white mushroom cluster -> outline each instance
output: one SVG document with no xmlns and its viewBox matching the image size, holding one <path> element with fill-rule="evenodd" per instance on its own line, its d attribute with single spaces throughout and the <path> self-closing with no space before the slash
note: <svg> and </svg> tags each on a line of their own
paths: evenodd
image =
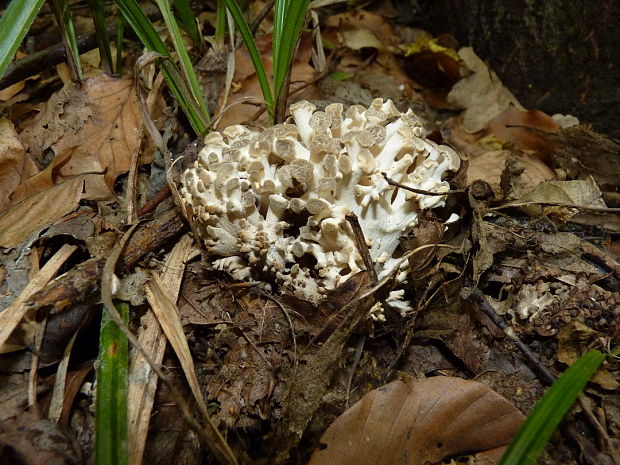
<svg viewBox="0 0 620 465">
<path fill-rule="evenodd" d="M 237 125 L 209 134 L 195 164 L 183 173 L 181 193 L 187 214 L 210 254 L 212 268 L 228 272 L 237 280 L 272 278 L 284 291 L 315 302 L 365 267 L 346 214 L 352 212 L 357 215 L 379 278 L 392 271 L 398 262 L 394 255 L 401 236 L 417 223 L 421 210 L 443 206 L 446 197 L 415 194 L 388 184 L 381 173 L 395 181 L 416 188 L 439 193 L 449 191 L 449 184 L 443 179 L 446 172 L 459 168 L 459 158 L 453 150 L 428 140 L 421 120 L 411 111 L 400 113 L 391 101 L 376 99 L 369 108 L 352 106 L 345 110 L 341 104 L 332 104 L 320 111 L 306 101 L 290 106 L 294 124 L 282 124 L 260 131 Z"/>
</svg>

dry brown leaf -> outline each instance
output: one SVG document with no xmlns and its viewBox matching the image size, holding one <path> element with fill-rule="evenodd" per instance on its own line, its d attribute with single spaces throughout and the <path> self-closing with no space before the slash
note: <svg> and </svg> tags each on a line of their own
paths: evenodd
<svg viewBox="0 0 620 465">
<path fill-rule="evenodd" d="M 559 131 L 559 125 L 547 114 L 538 110 L 520 110 L 511 105 L 488 124 L 486 134 L 495 136 L 499 141 L 512 142 L 516 148 L 522 151 L 527 152 L 547 162 L 553 149 L 553 145 L 526 128 L 535 128 L 544 131 Z M 519 127 L 508 127 L 510 126 L 521 126 Z"/>
<path fill-rule="evenodd" d="M 37 168 L 27 155 L 24 147 L 15 130 L 11 121 L 3 117 L 0 121 L 0 213 L 8 207 L 10 196 L 20 183 L 22 179 L 33 175 L 37 172 Z"/>
<path fill-rule="evenodd" d="M 466 132 L 473 133 L 483 130 L 487 125 L 489 121 L 501 113 L 512 104 L 519 109 L 523 108 L 516 98 L 502 83 L 498 77 L 475 53 L 471 47 L 464 47 L 459 50 L 458 54 L 464 64 L 472 73 L 455 84 L 447 97 L 447 108 L 454 109 L 465 109 L 463 124 Z"/>
<path fill-rule="evenodd" d="M 12 201 L 15 202 L 75 175 L 90 172 L 102 172 L 107 169 L 103 183 L 101 178 L 90 178 L 86 185 L 84 198 L 95 199 L 111 197 L 115 180 L 118 175 L 129 170 L 132 155 L 140 148 L 140 119 L 133 81 L 130 77 L 118 78 L 103 74 L 85 81 L 79 90 L 69 85 L 51 97 L 43 110 L 19 136 L 29 145 L 29 154 L 41 163 L 44 151 L 50 147 L 55 155 L 53 162 L 43 171 L 20 186 L 15 192 Z"/>
<path fill-rule="evenodd" d="M 557 181 L 552 181 L 542 184 L 536 189 L 521 197 L 518 202 L 548 202 L 572 205 L 578 205 L 596 207 L 605 207 L 600 190 L 592 178 L 587 180 Z"/>
<path fill-rule="evenodd" d="M 130 454 L 129 463 L 133 465 L 140 465 L 145 447 L 157 383 L 156 375 L 148 363 L 140 353 L 136 351 L 131 363 L 130 380 L 128 391 L 129 429 Z M 185 235 L 176 244 L 166 259 L 161 275 L 161 280 L 165 290 L 172 300 L 176 302 L 179 291 L 186 262 L 198 252 L 193 245 L 193 240 L 189 235 Z M 162 362 L 167 342 L 166 338 L 153 312 L 149 311 L 141 318 L 138 342 L 157 364 Z"/>
<path fill-rule="evenodd" d="M 448 121 L 445 127 L 449 135 L 449 141 L 462 158 L 467 159 L 471 156 L 490 150 L 499 150 L 504 148 L 502 143 L 493 138 L 489 139 L 483 137 L 483 132 L 472 134 L 466 131 L 463 125 L 464 113 L 460 114 Z"/>
<path fill-rule="evenodd" d="M 25 88 L 25 79 L 1 90 L 0 91 L 0 101 L 6 102 L 12 98 L 20 92 Z"/>
<path fill-rule="evenodd" d="M 476 180 L 484 180 L 493 187 L 497 186 L 499 188 L 501 174 L 504 170 L 507 159 L 511 152 L 508 150 L 493 150 L 483 152 L 469 158 L 469 164 L 467 170 L 467 185 L 471 185 Z M 520 181 L 523 183 L 524 187 L 534 188 L 542 182 L 551 180 L 555 178 L 554 172 L 538 158 L 525 154 L 521 154 L 517 156 L 518 164 L 525 169 L 520 177 Z"/>
<path fill-rule="evenodd" d="M 351 464 L 362 465 L 373 464 L 390 465 L 435 463 L 449 456 L 488 450 L 507 445 L 525 418 L 513 404 L 481 383 L 450 377 L 436 377 L 420 380 L 396 381 L 370 392 L 335 421 L 324 434 L 321 441 L 326 447 L 315 452 L 309 465 L 337 464 Z"/>
<path fill-rule="evenodd" d="M 9 101 L 25 88 L 26 81 L 30 79 L 34 80 L 39 78 L 39 75 L 34 75 L 7 87 L 0 89 L 0 102 L 8 102 L 9 105 L 12 103 Z M 28 55 L 18 50 L 15 56 L 16 59 L 20 59 Z"/>
<path fill-rule="evenodd" d="M 605 229 L 609 232 L 620 233 L 620 216 L 616 213 L 601 213 L 597 212 L 595 213 L 580 213 L 570 218 L 572 223 L 596 227 Z"/>
<path fill-rule="evenodd" d="M 84 186 L 87 178 L 102 178 L 102 175 L 81 175 L 76 176 L 29 197 L 5 211 L 0 217 L 0 247 L 10 248 L 15 246 L 24 240 L 36 231 L 50 225 L 75 209 L 80 201 L 84 196 Z"/>
<path fill-rule="evenodd" d="M 87 119 L 91 118 L 93 113 L 87 94 L 76 89 L 74 85 L 64 87 L 50 97 L 47 103 L 43 104 L 38 114 L 26 124 L 19 136 L 28 147 L 28 152 L 40 167 L 43 163 L 44 152 L 48 149 L 66 133 L 77 130 L 84 125 Z"/>
<path fill-rule="evenodd" d="M 586 180 L 558 181 L 549 181 L 540 184 L 531 191 L 519 197 L 513 204 L 522 208 L 530 216 L 539 216 L 543 215 L 554 216 L 564 219 L 568 219 L 578 213 L 576 206 L 605 208 L 606 206 L 602 198 L 602 193 L 591 177 Z M 549 203 L 558 205 L 544 206 Z M 529 203 L 533 205 L 520 206 Z M 535 204 L 544 204 L 540 206 Z"/>
<path fill-rule="evenodd" d="M 558 342 L 557 357 L 559 361 L 567 365 L 571 365 L 577 361 L 587 350 L 594 348 L 601 349 L 601 341 L 605 340 L 604 335 L 577 321 L 572 321 L 561 328 L 558 334 Z M 592 381 L 607 390 L 614 391 L 620 387 L 620 383 L 613 374 L 602 366 L 593 376 Z"/>
<path fill-rule="evenodd" d="M 67 377 L 69 363 L 75 341 L 78 335 L 79 331 L 76 331 L 71 338 L 66 346 L 61 360 L 56 371 L 54 383 L 54 387 L 51 398 L 50 405 L 48 412 L 48 419 L 58 424 L 62 413 L 67 407 L 65 404 L 65 392 Z"/>
<path fill-rule="evenodd" d="M 13 457 L 14 463 L 29 464 L 43 464 L 66 465 L 81 463 L 83 458 L 75 440 L 70 437 L 60 428 L 50 420 L 41 419 L 39 414 L 34 410 L 25 412 L 13 418 L 0 423 L 0 441 L 3 451 L 2 458 Z"/>
<path fill-rule="evenodd" d="M 365 47 L 380 49 L 398 45 L 400 41 L 394 33 L 390 24 L 385 18 L 379 15 L 362 10 L 352 10 L 344 13 L 331 16 L 326 20 L 326 28 L 335 28 L 342 38 L 341 43 L 351 49 L 357 50 Z"/>
<path fill-rule="evenodd" d="M 602 190 L 617 191 L 620 184 L 620 143 L 602 134 L 596 133 L 586 126 L 578 126 L 566 128 L 556 132 L 535 132 L 541 137 L 554 146 L 553 161 L 566 172 L 569 177 L 582 179 L 592 175 Z"/>
<path fill-rule="evenodd" d="M 146 284 L 146 289 L 147 299 L 161 326 L 167 338 L 175 352 L 180 362 L 193 395 L 202 413 L 207 416 L 207 407 L 200 389 L 191 353 L 182 327 L 178 310 L 176 304 L 171 302 L 170 298 L 165 291 L 160 277 L 156 274 L 152 273 L 150 282 Z"/>
</svg>

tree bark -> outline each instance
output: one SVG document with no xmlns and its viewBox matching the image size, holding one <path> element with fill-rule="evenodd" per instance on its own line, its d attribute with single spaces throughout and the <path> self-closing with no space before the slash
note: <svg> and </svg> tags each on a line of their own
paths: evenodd
<svg viewBox="0 0 620 465">
<path fill-rule="evenodd" d="M 618 38 L 620 27 L 620 3 L 616 0 L 576 1 L 554 0 L 541 1 L 525 0 L 419 0 L 411 3 L 418 6 L 421 20 L 419 26 L 438 34 L 448 32 L 454 35 L 462 45 L 472 45 L 480 57 L 488 63 L 526 108 L 543 110 L 548 113 L 571 113 L 584 122 L 590 123 L 598 130 L 620 138 L 620 126 L 617 122 L 620 114 L 620 49 Z"/>
</svg>

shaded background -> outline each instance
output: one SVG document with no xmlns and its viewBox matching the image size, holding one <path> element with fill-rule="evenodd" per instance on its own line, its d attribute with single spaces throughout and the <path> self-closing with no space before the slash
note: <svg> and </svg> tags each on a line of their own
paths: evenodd
<svg viewBox="0 0 620 465">
<path fill-rule="evenodd" d="M 598 131 L 620 138 L 620 38 L 620 0 L 589 1 L 585 0 L 566 1 L 562 0 L 401 0 L 396 2 L 402 14 L 400 19 L 414 26 L 423 28 L 435 34 L 452 33 L 462 46 L 471 45 L 482 59 L 486 61 L 526 108 L 543 110 L 548 113 L 569 113 L 590 124 Z"/>
</svg>

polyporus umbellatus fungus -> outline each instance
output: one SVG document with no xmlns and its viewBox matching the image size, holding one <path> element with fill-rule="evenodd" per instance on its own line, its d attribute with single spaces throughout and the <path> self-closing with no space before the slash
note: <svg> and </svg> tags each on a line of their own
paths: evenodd
<svg viewBox="0 0 620 465">
<path fill-rule="evenodd" d="M 452 149 L 428 140 L 421 120 L 410 110 L 406 113 L 399 112 L 391 101 L 375 99 L 369 108 L 356 105 L 344 110 L 342 104 L 330 104 L 321 112 L 308 102 L 295 103 L 290 109 L 295 124 L 282 124 L 259 131 L 237 125 L 209 134 L 195 164 L 183 173 L 181 193 L 186 212 L 210 255 L 212 268 L 229 272 L 237 280 L 256 279 L 268 273 L 285 291 L 315 302 L 365 267 L 351 227 L 345 216 L 350 212 L 357 214 L 380 279 L 393 271 L 399 260 L 393 256 L 401 236 L 417 224 L 421 210 L 444 206 L 445 196 L 420 195 L 389 185 L 381 174 L 414 188 L 435 192 L 447 192 L 450 184 L 443 179 L 446 172 L 459 168 L 459 158 Z M 397 301 L 403 292 L 394 291 L 388 301 Z"/>
</svg>

